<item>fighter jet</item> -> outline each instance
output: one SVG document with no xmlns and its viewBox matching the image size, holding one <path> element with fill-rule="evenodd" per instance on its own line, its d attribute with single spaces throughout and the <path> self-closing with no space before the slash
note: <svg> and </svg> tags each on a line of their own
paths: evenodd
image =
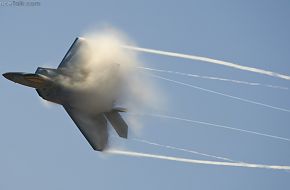
<svg viewBox="0 0 290 190">
<path fill-rule="evenodd" d="M 38 67 L 35 73 L 12 72 L 4 73 L 3 76 L 7 79 L 20 84 L 30 87 L 35 88 L 39 96 L 44 99 L 51 102 L 62 105 L 81 132 L 94 150 L 101 151 L 106 148 L 108 140 L 108 130 L 107 126 L 108 120 L 119 136 L 123 138 L 127 138 L 128 132 L 128 127 L 119 112 L 124 112 L 127 110 L 123 108 L 116 108 L 112 107 L 110 111 L 94 114 L 87 112 L 83 109 L 78 108 L 75 103 L 76 99 L 72 98 L 77 91 L 73 91 L 69 89 L 58 80 L 60 76 L 71 77 L 77 73 L 70 73 L 72 72 L 68 69 L 71 64 L 82 64 L 80 61 L 80 52 L 86 44 L 86 39 L 79 37 L 75 39 L 75 40 L 57 68 L 58 69 Z"/>
</svg>

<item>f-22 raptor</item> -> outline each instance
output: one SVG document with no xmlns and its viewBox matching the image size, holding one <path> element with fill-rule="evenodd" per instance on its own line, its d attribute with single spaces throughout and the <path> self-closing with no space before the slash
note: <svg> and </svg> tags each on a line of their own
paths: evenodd
<svg viewBox="0 0 290 190">
<path fill-rule="evenodd" d="M 105 149 L 108 143 L 108 120 L 121 138 L 127 138 L 128 132 L 128 127 L 119 112 L 124 112 L 127 110 L 123 108 L 113 108 L 107 112 L 98 113 L 94 114 L 90 113 L 86 113 L 86 111 L 73 105 L 79 105 L 74 103 L 75 99 L 69 97 L 74 96 L 74 92 L 72 92 L 63 85 L 60 81 L 55 79 L 63 74 L 67 77 L 75 73 L 68 73 L 67 68 L 72 64 L 79 64 L 79 53 L 87 40 L 78 36 L 73 43 L 61 62 L 57 69 L 38 67 L 35 73 L 12 72 L 4 73 L 3 76 L 7 79 L 20 84 L 30 87 L 35 88 L 39 96 L 48 101 L 62 105 L 76 125 L 94 150 L 101 151 Z"/>
</svg>

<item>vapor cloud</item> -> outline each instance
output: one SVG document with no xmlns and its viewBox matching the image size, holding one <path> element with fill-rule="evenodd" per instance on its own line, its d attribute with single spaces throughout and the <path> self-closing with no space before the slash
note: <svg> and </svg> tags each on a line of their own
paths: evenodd
<svg viewBox="0 0 290 190">
<path fill-rule="evenodd" d="M 163 102 L 159 97 L 164 97 L 148 76 L 139 74 L 137 67 L 142 67 L 142 63 L 138 57 L 137 52 L 132 52 L 121 47 L 122 44 L 133 44 L 133 42 L 121 32 L 111 28 L 107 28 L 97 31 L 89 32 L 83 36 L 81 45 L 78 52 L 72 57 L 73 61 L 69 65 L 67 73 L 68 73 L 68 77 L 62 75 L 59 79 L 69 90 L 74 92 L 75 95 L 70 102 L 73 102 L 72 107 L 76 107 L 84 112 L 95 115 L 102 112 L 107 112 L 116 107 L 122 107 L 126 108 L 130 111 L 140 110 L 149 108 L 152 109 L 158 108 Z M 134 123 L 137 127 L 137 121 L 132 120 L 128 123 Z"/>
</svg>

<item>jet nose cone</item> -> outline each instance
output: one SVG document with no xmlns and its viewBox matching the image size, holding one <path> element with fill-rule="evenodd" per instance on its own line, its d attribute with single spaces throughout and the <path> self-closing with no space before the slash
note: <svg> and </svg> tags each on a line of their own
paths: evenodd
<svg viewBox="0 0 290 190">
<path fill-rule="evenodd" d="M 14 74 L 12 73 L 6 73 L 2 74 L 5 78 L 9 80 L 13 80 L 14 76 Z"/>
</svg>

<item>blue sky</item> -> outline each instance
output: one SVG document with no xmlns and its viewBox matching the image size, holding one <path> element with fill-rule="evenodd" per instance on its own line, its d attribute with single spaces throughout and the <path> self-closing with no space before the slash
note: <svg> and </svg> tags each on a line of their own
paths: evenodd
<svg viewBox="0 0 290 190">
<path fill-rule="evenodd" d="M 99 26 L 110 25 L 124 32 L 140 46 L 144 47 L 209 57 L 290 75 L 290 21 L 290 2 L 284 1 L 188 1 L 52 1 L 41 1 L 40 7 L 0 7 L 0 72 L 17 71 L 34 72 L 38 66 L 57 67 L 66 52 L 76 36 Z M 91 188 L 110 189 L 214 189 L 290 189 L 289 172 L 258 169 L 235 168 L 218 166 L 194 165 L 169 161 L 118 156 L 106 156 L 102 153 L 93 151 L 61 106 L 54 105 L 49 108 L 44 107 L 35 91 L 29 88 L 14 84 L 2 77 L 0 81 L 1 96 L 0 103 L 1 118 L 0 123 L 0 189 L 87 189 Z M 150 117 L 140 117 L 144 126 L 138 137 L 162 144 L 171 145 L 246 162 L 279 165 L 290 165 L 290 142 L 201 125 Z M 218 124 L 290 138 L 289 113 L 231 99 L 159 80 L 154 80 L 166 95 L 169 102 L 168 108 L 160 108 L 160 113 Z M 284 86 L 290 88 L 289 81 L 202 62 L 145 54 L 139 55 L 146 66 L 154 68 L 270 84 Z M 283 108 L 290 109 L 289 90 L 274 89 L 258 86 L 247 86 L 218 81 L 162 74 L 162 76 L 194 85 Z M 124 148 L 135 151 L 206 160 L 210 158 L 155 147 L 129 140 L 121 143 Z M 131 137 L 138 136 L 131 133 Z"/>
</svg>

